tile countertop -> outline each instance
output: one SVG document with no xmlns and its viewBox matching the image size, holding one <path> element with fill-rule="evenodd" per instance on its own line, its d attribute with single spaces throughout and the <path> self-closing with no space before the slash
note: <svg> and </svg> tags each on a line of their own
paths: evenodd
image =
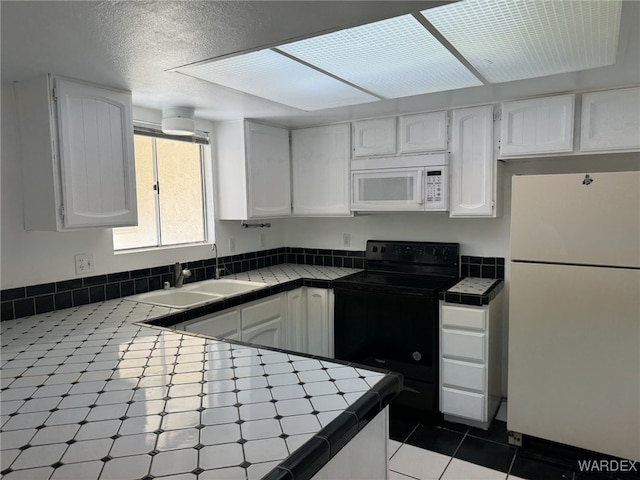
<svg viewBox="0 0 640 480">
<path fill-rule="evenodd" d="M 180 333 L 139 324 L 175 313 L 171 309 L 119 299 L 2 322 L 1 438 L 3 479 L 119 479 L 159 478 L 181 480 L 284 478 L 309 478 L 314 472 L 305 467 L 305 454 L 318 456 L 318 437 L 326 447 L 325 458 L 330 458 L 383 408 L 401 387 L 401 380 L 394 374 L 353 367 L 343 362 Z M 232 276 L 238 279 L 258 280 L 276 286 L 283 282 L 329 280 L 351 273 L 352 269 L 295 265 L 283 265 Z M 315 436 L 314 451 L 306 452 L 304 444 Z"/>
<path fill-rule="evenodd" d="M 360 271 L 360 269 L 324 266 L 317 266 L 294 264 L 282 264 L 278 265 L 225 276 L 222 278 L 267 283 L 270 286 L 244 294 L 227 297 L 222 300 L 216 301 L 206 305 L 185 310 L 181 309 L 165 309 L 166 315 L 154 321 L 154 325 L 169 327 L 178 323 L 207 315 L 245 303 L 289 290 L 304 286 L 327 288 L 332 288 L 332 280 Z"/>
<path fill-rule="evenodd" d="M 486 305 L 498 295 L 504 286 L 504 280 L 487 278 L 466 277 L 447 290 L 439 293 L 439 298 L 449 303 L 453 303 L 478 306 Z"/>
</svg>

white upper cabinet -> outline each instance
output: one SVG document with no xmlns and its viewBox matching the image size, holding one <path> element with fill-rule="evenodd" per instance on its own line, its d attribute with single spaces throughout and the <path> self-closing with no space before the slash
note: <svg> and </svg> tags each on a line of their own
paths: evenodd
<svg viewBox="0 0 640 480">
<path fill-rule="evenodd" d="M 447 111 L 429 113 L 403 116 L 399 117 L 399 153 L 403 154 L 408 153 L 413 153 L 446 150 L 448 145 L 447 142 Z"/>
<path fill-rule="evenodd" d="M 449 207 L 450 217 L 461 217 L 496 216 L 495 202 L 496 188 L 496 170 L 493 155 L 493 106 L 483 106 L 453 111 L 452 124 L 452 141 L 449 165 L 450 177 L 450 203 Z"/>
<path fill-rule="evenodd" d="M 640 149 L 640 87 L 635 87 L 615 90 L 588 93 L 582 94 L 582 108 L 580 150 L 584 152 L 634 150 Z"/>
<path fill-rule="evenodd" d="M 58 231 L 70 229 L 126 226 L 137 225 L 137 213 L 131 93 L 48 75 L 44 75 L 15 85 L 22 152 L 25 229 Z"/>
<path fill-rule="evenodd" d="M 396 153 L 396 117 L 383 118 L 367 120 L 362 120 L 353 122 L 353 157 L 363 157 L 383 155 L 391 155 Z"/>
<path fill-rule="evenodd" d="M 293 214 L 303 216 L 345 216 L 350 215 L 350 181 L 349 177 L 350 149 L 350 124 L 345 124 L 298 129 L 292 131 L 292 175 L 293 197 Z"/>
<path fill-rule="evenodd" d="M 221 122 L 216 125 L 217 195 L 217 217 L 222 220 L 243 220 L 289 216 L 291 211 L 290 161 L 289 146 L 289 130 L 247 121 Z"/>
<path fill-rule="evenodd" d="M 500 157 L 534 155 L 573 152 L 574 94 L 509 102 L 502 103 L 502 121 L 500 141 Z"/>
</svg>

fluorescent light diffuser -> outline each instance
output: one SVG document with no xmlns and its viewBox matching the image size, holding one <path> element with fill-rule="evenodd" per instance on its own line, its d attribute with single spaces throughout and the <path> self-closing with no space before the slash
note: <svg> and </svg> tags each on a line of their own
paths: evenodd
<svg viewBox="0 0 640 480">
<path fill-rule="evenodd" d="M 371 102 L 379 99 L 276 52 L 269 50 L 259 51 L 233 57 L 190 66 L 180 67 L 176 71 L 194 77 L 307 111 Z"/>
<path fill-rule="evenodd" d="M 422 26 L 412 15 L 405 15 L 280 46 L 278 49 L 380 96 L 387 98 L 396 98 L 433 92 L 481 85 L 480 81 Z"/>
<path fill-rule="evenodd" d="M 490 83 L 497 83 L 576 71 L 615 64 L 622 3 L 618 0 L 598 1 L 484 0 L 466 0 L 423 11 L 423 15 Z"/>
</svg>

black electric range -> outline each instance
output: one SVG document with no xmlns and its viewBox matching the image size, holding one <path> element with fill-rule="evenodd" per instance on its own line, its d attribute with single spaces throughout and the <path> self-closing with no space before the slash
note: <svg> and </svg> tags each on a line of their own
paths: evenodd
<svg viewBox="0 0 640 480">
<path fill-rule="evenodd" d="M 438 293 L 451 287 L 459 281 L 459 243 L 381 241 L 368 240 L 365 256 L 365 270 L 334 281 L 335 304 L 334 317 L 334 345 L 336 358 L 399 372 L 404 376 L 404 390 L 392 403 L 392 407 L 414 408 L 426 419 L 438 417 L 438 365 L 439 355 L 438 322 L 439 318 Z"/>
</svg>

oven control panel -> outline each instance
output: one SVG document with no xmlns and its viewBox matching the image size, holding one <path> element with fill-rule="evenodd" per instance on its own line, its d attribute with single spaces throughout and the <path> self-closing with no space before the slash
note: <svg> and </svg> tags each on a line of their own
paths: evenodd
<svg viewBox="0 0 640 480">
<path fill-rule="evenodd" d="M 459 249 L 459 244 L 455 243 L 419 242 L 409 242 L 381 241 L 369 240 L 367 243 L 367 250 L 365 256 L 366 260 L 371 261 L 378 261 L 408 264 L 425 264 L 458 265 Z"/>
</svg>

